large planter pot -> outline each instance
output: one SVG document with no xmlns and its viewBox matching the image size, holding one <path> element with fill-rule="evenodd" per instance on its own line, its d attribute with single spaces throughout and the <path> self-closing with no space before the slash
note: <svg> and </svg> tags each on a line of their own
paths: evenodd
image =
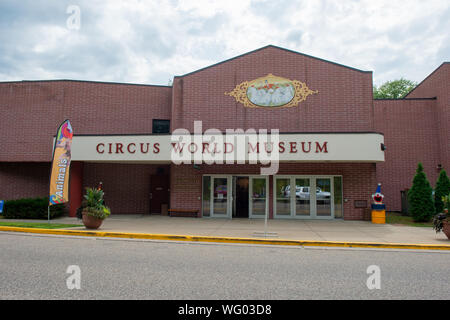
<svg viewBox="0 0 450 320">
<path fill-rule="evenodd" d="M 443 228 L 442 230 L 449 240 L 450 240 L 450 221 L 446 220 L 444 220 L 443 223 Z"/>
<path fill-rule="evenodd" d="M 103 219 L 99 219 L 95 217 L 89 215 L 85 212 L 82 212 L 82 219 L 83 223 L 87 229 L 98 229 L 101 225 L 103 221 Z"/>
</svg>

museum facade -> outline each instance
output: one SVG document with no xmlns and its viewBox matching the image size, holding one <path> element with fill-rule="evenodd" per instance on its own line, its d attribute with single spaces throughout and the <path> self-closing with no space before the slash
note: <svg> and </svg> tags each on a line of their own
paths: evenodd
<svg viewBox="0 0 450 320">
<path fill-rule="evenodd" d="M 274 46 L 262 48 L 185 75 L 175 77 L 171 86 L 64 80 L 0 82 L 0 200 L 45 196 L 48 192 L 53 140 L 58 124 L 69 118 L 74 131 L 71 153 L 70 195 L 69 212 L 73 217 L 82 200 L 83 188 L 103 182 L 106 202 L 114 214 L 159 214 L 168 212 L 214 218 L 253 218 L 294 219 L 332 219 L 361 220 L 366 218 L 377 183 L 381 183 L 388 211 L 400 211 L 402 191 L 410 187 L 418 162 L 422 162 L 430 182 L 434 185 L 440 169 L 450 169 L 450 64 L 445 62 L 405 98 L 397 100 L 373 100 L 371 73 Z"/>
</svg>

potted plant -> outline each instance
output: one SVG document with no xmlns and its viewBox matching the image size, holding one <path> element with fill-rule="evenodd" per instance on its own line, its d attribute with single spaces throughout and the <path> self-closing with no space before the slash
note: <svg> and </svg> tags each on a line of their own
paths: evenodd
<svg viewBox="0 0 450 320">
<path fill-rule="evenodd" d="M 86 193 L 84 196 L 84 200 L 80 209 L 83 223 L 87 229 L 98 229 L 101 225 L 104 219 L 108 217 L 111 212 L 109 208 L 105 206 L 103 198 L 104 194 L 103 190 L 92 188 L 86 188 Z"/>
<path fill-rule="evenodd" d="M 443 231 L 446 236 L 450 241 L 450 216 L 448 212 L 450 199 L 450 194 L 441 198 L 444 205 L 443 213 L 440 213 L 434 217 L 433 221 L 434 229 L 437 233 L 441 231 Z"/>
</svg>

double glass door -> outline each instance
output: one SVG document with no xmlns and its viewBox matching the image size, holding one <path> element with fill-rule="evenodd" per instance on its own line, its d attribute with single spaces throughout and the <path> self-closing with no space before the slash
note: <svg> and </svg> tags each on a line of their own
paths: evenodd
<svg viewBox="0 0 450 320">
<path fill-rule="evenodd" d="M 264 218 L 268 209 L 268 178 L 259 176 L 217 176 L 203 176 L 202 216 L 207 217 L 222 217 L 227 218 L 236 217 L 259 218 Z M 246 207 L 242 207 L 243 203 Z"/>
<path fill-rule="evenodd" d="M 330 219 L 342 217 L 343 212 L 342 201 L 342 176 L 273 176 L 273 204 L 274 218 L 323 219 Z M 269 197 L 269 178 L 264 176 L 242 176 L 211 175 L 203 176 L 202 217 L 245 218 L 264 218 L 269 211 L 269 201 L 272 197 Z"/>
<path fill-rule="evenodd" d="M 274 176 L 274 210 L 276 218 L 306 218 L 310 219 L 319 218 L 327 219 L 334 218 L 333 185 L 333 177 L 327 177 L 279 176 Z"/>
</svg>

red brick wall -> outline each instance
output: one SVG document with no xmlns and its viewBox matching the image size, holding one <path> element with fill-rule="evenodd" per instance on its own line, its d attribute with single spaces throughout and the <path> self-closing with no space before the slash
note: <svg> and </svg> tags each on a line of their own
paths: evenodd
<svg viewBox="0 0 450 320">
<path fill-rule="evenodd" d="M 96 187 L 100 181 L 103 183 L 106 205 L 111 208 L 112 214 L 150 214 L 150 176 L 156 174 L 158 168 L 161 167 L 165 168 L 165 173 L 169 172 L 168 166 L 151 165 L 143 164 L 128 164 L 84 163 L 83 174 L 83 187 Z"/>
<path fill-rule="evenodd" d="M 74 217 L 76 216 L 77 210 L 81 205 L 83 198 L 84 194 L 83 185 L 83 171 L 84 163 L 79 161 L 72 161 L 70 165 L 69 201 L 69 216 Z"/>
<path fill-rule="evenodd" d="M 150 176 L 156 174 L 159 167 L 164 168 L 166 175 L 169 171 L 169 167 L 162 165 L 132 164 L 105 164 L 83 163 L 83 195 L 85 187 L 96 187 L 101 180 L 103 182 L 105 193 L 105 200 L 107 204 L 111 209 L 113 214 L 149 214 L 150 208 Z M 47 197 L 49 192 L 49 184 L 50 163 L 0 163 L 0 179 L 1 183 L 0 194 L 0 200 L 8 200 L 31 197 Z"/>
<path fill-rule="evenodd" d="M 47 197 L 49 192 L 50 163 L 23 163 L 12 162 L 8 163 L 0 163 L 0 200 L 10 200 L 22 198 Z"/>
<path fill-rule="evenodd" d="M 400 191 L 411 187 L 413 178 L 419 162 L 422 162 L 429 181 L 434 186 L 439 172 L 435 169 L 440 162 L 437 122 L 436 100 L 375 100 L 375 124 L 376 130 L 384 133 L 386 149 L 385 154 L 385 163 L 377 163 L 377 179 L 382 185 L 382 192 L 385 196 L 385 200 L 388 210 L 395 211 L 401 211 L 401 195 Z"/>
<path fill-rule="evenodd" d="M 408 95 L 408 98 L 429 98 L 436 97 L 437 127 L 439 136 L 438 145 L 439 143 L 441 163 L 448 173 L 450 170 L 450 94 L 450 61 L 443 64 L 428 77 L 414 90 Z"/>
<path fill-rule="evenodd" d="M 355 70 L 274 47 L 269 47 L 185 76 L 175 78 L 174 83 L 172 111 L 172 129 L 185 128 L 192 131 L 195 120 L 203 120 L 203 129 L 216 128 L 221 130 L 240 128 L 244 129 L 253 128 L 279 129 L 283 132 L 326 132 L 373 131 L 372 73 Z M 240 82 L 252 80 L 270 74 L 304 82 L 312 89 L 320 92 L 309 97 L 297 107 L 278 109 L 245 108 L 242 104 L 236 102 L 234 98 L 223 93 L 232 91 Z"/>
<path fill-rule="evenodd" d="M 52 140 L 60 123 L 66 119 L 71 121 L 75 134 L 139 134 L 152 132 L 152 118 L 170 119 L 171 87 L 99 83 L 93 82 L 65 81 L 33 81 L 31 82 L 10 82 L 0 83 L 0 108 L 1 112 L 0 123 L 0 161 L 37 161 L 44 162 L 51 161 Z"/>
<path fill-rule="evenodd" d="M 309 163 L 301 164 L 288 163 L 280 165 L 279 175 L 343 175 L 343 187 L 344 199 L 348 199 L 348 202 L 344 203 L 344 219 L 349 220 L 359 220 L 363 219 L 363 209 L 354 209 L 354 200 L 367 200 L 370 205 L 370 196 L 375 192 L 376 186 L 376 179 L 375 164 L 351 163 L 341 163 L 337 164 L 325 163 L 315 164 Z M 192 165 L 171 165 L 171 208 L 182 209 L 190 209 L 201 210 L 202 175 L 211 174 L 239 175 L 246 174 L 260 175 L 260 167 L 256 165 L 202 165 L 200 170 L 194 169 Z M 272 193 L 272 185 L 270 185 L 269 204 L 270 215 L 273 216 Z"/>
<path fill-rule="evenodd" d="M 423 162 L 430 181 L 433 186 L 437 177 L 436 165 L 440 163 L 450 172 L 450 74 L 450 63 L 443 64 L 410 94 L 409 98 L 438 98 L 433 100 L 372 101 L 372 73 L 360 71 L 274 47 L 267 47 L 214 66 L 174 79 L 174 87 L 104 83 L 76 81 L 33 81 L 0 83 L 0 198 L 47 196 L 52 142 L 58 125 L 66 118 L 71 120 L 75 134 L 140 134 L 152 132 L 152 119 L 171 119 L 171 128 L 186 128 L 192 131 L 194 120 L 203 120 L 203 129 L 216 128 L 220 129 L 253 128 L 279 129 L 283 132 L 348 132 L 377 131 L 385 133 L 386 151 L 386 163 L 377 165 L 377 177 L 374 164 L 283 164 L 279 174 L 344 174 L 344 197 L 351 199 L 344 207 L 346 219 L 358 219 L 363 213 L 353 208 L 353 201 L 367 199 L 374 190 L 377 181 L 382 183 L 389 210 L 400 210 L 400 190 L 409 187 L 418 162 Z M 101 179 L 105 185 L 107 201 L 114 213 L 147 213 L 149 209 L 149 176 L 155 172 L 157 166 L 147 165 L 89 164 L 85 163 L 83 185 L 96 185 Z M 304 82 L 313 90 L 318 90 L 319 94 L 310 96 L 297 107 L 272 110 L 246 108 L 224 93 L 233 90 L 237 84 L 264 76 L 268 73 Z M 259 166 L 202 166 L 202 171 L 195 170 L 190 166 L 171 166 L 171 205 L 200 209 L 201 174 L 208 173 L 242 174 L 259 174 Z"/>
</svg>

